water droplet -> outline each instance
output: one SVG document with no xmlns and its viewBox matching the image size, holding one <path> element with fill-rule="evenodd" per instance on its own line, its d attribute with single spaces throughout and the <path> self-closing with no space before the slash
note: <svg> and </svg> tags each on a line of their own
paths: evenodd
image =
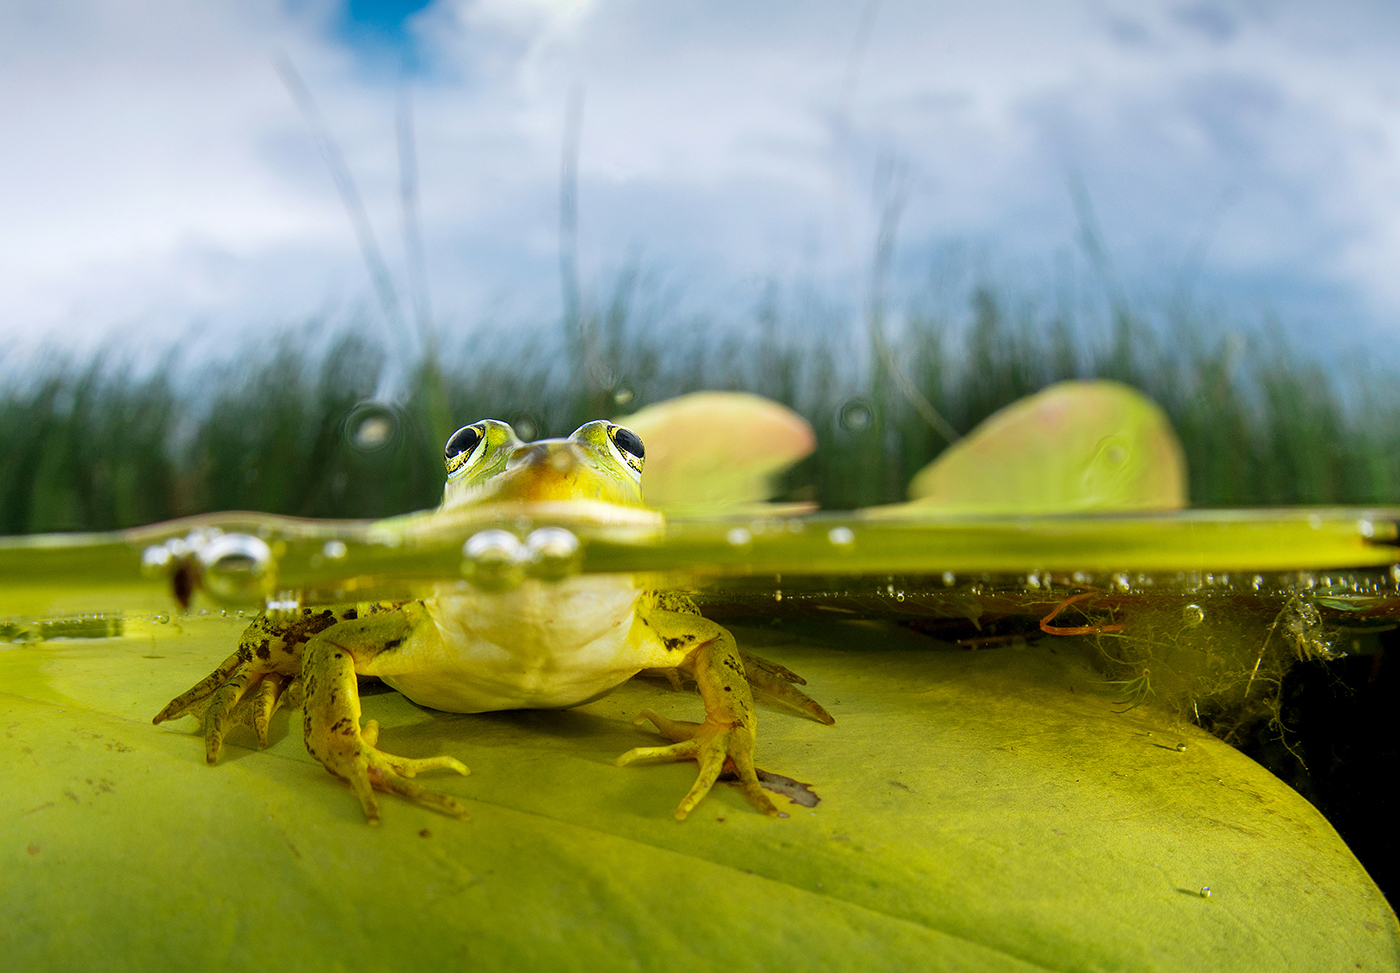
<svg viewBox="0 0 1400 973">
<path fill-rule="evenodd" d="M 753 536 L 750 530 L 744 527 L 734 527 L 729 530 L 726 535 L 726 540 L 731 546 L 738 547 L 745 547 L 752 543 Z"/>
<path fill-rule="evenodd" d="M 170 620 L 170 616 L 165 613 L 159 613 L 154 616 L 154 621 L 159 624 L 168 624 Z"/>
<path fill-rule="evenodd" d="M 1205 619 L 1205 613 L 1203 608 L 1199 605 L 1193 603 L 1185 606 L 1182 610 L 1182 620 L 1184 625 L 1189 628 L 1195 627 L 1201 625 Z"/>
<path fill-rule="evenodd" d="M 635 396 L 634 390 L 626 384 L 620 384 L 613 391 L 612 396 L 615 403 L 619 405 L 625 405 L 631 402 Z"/>
<path fill-rule="evenodd" d="M 260 600 L 264 596 L 272 581 L 275 569 L 272 551 L 266 542 L 252 535 L 239 533 L 217 535 L 200 545 L 198 556 L 204 570 L 204 587 L 216 598 L 232 601 Z"/>
<path fill-rule="evenodd" d="M 855 540 L 854 532 L 849 527 L 843 526 L 832 527 L 827 536 L 830 543 L 840 548 L 849 548 L 854 544 Z M 1400 573 L 1397 573 L 1397 581 L 1400 581 Z M 1400 566 L 1397 566 L 1397 571 L 1400 572 Z"/>
<path fill-rule="evenodd" d="M 1371 520 L 1362 518 L 1357 523 L 1357 529 L 1361 536 L 1369 538 L 1374 537 L 1375 533 L 1375 525 Z"/>
<path fill-rule="evenodd" d="M 1212 889 L 1208 886 L 1203 886 L 1200 890 L 1200 896 L 1203 898 L 1210 898 L 1212 894 Z"/>
<path fill-rule="evenodd" d="M 1255 591 L 1258 591 L 1262 589 L 1264 582 L 1263 576 L 1255 574 L 1252 579 L 1252 586 Z"/>
<path fill-rule="evenodd" d="M 781 602 L 783 599 L 783 594 L 781 589 L 777 589 L 774 594 L 774 598 L 775 602 Z"/>
<path fill-rule="evenodd" d="M 861 432 L 870 426 L 874 420 L 874 412 L 869 402 L 860 398 L 853 398 L 844 403 L 839 410 L 839 422 L 842 428 L 850 432 Z"/>
<path fill-rule="evenodd" d="M 577 571 L 580 560 L 580 541 L 574 533 L 562 527 L 543 527 L 532 531 L 526 539 L 525 548 L 526 556 L 529 562 L 529 572 L 532 576 L 554 580 L 561 579 Z"/>
<path fill-rule="evenodd" d="M 904 591 L 900 590 L 896 592 L 895 597 L 897 602 L 904 602 L 906 597 Z"/>
<path fill-rule="evenodd" d="M 348 555 L 348 550 L 347 546 L 344 542 L 337 539 L 332 539 L 326 541 L 323 545 L 321 554 L 328 560 L 336 561 L 344 558 Z"/>
<path fill-rule="evenodd" d="M 1175 750 L 1179 752 L 1186 752 L 1187 748 L 1186 743 L 1182 742 L 1175 745 Z"/>
<path fill-rule="evenodd" d="M 519 438 L 526 442 L 531 442 L 539 436 L 544 426 L 542 421 L 534 415 L 529 413 L 519 413 L 512 417 L 509 422 Z"/>
<path fill-rule="evenodd" d="M 947 587 L 952 587 L 956 582 L 956 575 L 951 571 L 945 571 L 942 575 L 942 582 Z"/>
<path fill-rule="evenodd" d="M 356 451 L 367 454 L 376 454 L 392 448 L 397 444 L 401 436 L 403 423 L 398 408 L 391 404 L 366 400 L 354 406 L 346 418 L 343 428 L 344 439 Z"/>
<path fill-rule="evenodd" d="M 462 571 L 476 586 L 490 590 L 497 590 L 517 585 L 523 576 L 523 563 L 528 556 L 525 547 L 515 535 L 503 529 L 489 529 L 474 534 L 464 543 Z"/>
<path fill-rule="evenodd" d="M 1120 592 L 1128 592 L 1131 587 L 1130 580 L 1126 574 L 1122 573 L 1118 573 L 1113 576 L 1113 584 Z"/>
<path fill-rule="evenodd" d="M 1024 587 L 1028 590 L 1038 590 L 1040 587 L 1040 579 L 1038 573 L 1032 573 L 1026 576 Z"/>
</svg>

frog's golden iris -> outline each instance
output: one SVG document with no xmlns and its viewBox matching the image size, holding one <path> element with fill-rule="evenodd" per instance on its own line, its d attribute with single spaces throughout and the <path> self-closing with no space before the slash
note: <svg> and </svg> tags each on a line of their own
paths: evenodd
<svg viewBox="0 0 1400 973">
<path fill-rule="evenodd" d="M 697 683 L 707 712 L 704 723 L 673 721 L 645 709 L 642 713 L 672 744 L 634 749 L 618 758 L 618 765 L 649 759 L 696 759 L 700 769 L 696 782 L 675 812 L 686 818 L 730 761 L 752 802 L 768 815 L 780 814 L 760 785 L 754 767 L 755 696 L 832 724 L 828 712 L 795 687 L 805 681 L 783 667 L 741 652 L 728 630 L 702 616 L 682 594 L 638 588 L 630 576 L 590 576 L 553 581 L 528 580 L 509 590 L 491 592 L 445 584 L 424 600 L 304 608 L 298 617 L 260 615 L 244 632 L 236 652 L 205 679 L 169 703 L 153 720 L 158 723 L 190 713 L 202 719 L 208 762 L 216 762 L 226 733 L 239 723 L 252 727 L 260 745 L 266 745 L 269 719 L 279 705 L 303 706 L 306 747 L 330 772 L 351 784 L 371 824 L 379 820 L 375 788 L 462 818 L 467 812 L 454 798 L 420 787 L 409 779 L 425 770 L 468 771 L 452 756 L 410 760 L 377 750 L 378 726 L 372 719 L 362 727 L 356 675 L 376 675 L 421 705 L 453 712 L 474 713 L 506 709 L 572 707 L 598 698 L 645 669 L 685 677 Z M 586 423 L 567 438 L 522 442 L 508 423 L 486 419 L 461 428 L 448 439 L 444 454 L 448 472 L 442 510 L 482 504 L 518 504 L 582 500 L 640 508 L 645 449 L 640 437 L 628 428 L 602 420 Z"/>
</svg>

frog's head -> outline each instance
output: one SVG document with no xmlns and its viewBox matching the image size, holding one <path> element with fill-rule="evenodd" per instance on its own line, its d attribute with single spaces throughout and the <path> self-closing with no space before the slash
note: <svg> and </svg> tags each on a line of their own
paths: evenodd
<svg viewBox="0 0 1400 973">
<path fill-rule="evenodd" d="M 444 492 L 443 509 L 483 503 L 590 500 L 635 507 L 643 506 L 640 481 L 645 449 L 639 436 L 630 429 L 601 419 L 586 423 L 565 439 L 549 439 L 523 443 L 509 424 L 488 418 L 461 428 L 449 438 L 444 451 L 448 477 Z"/>
</svg>

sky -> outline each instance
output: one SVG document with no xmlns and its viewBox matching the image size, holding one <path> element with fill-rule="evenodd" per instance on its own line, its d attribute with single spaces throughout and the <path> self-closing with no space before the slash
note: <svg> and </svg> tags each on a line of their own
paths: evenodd
<svg viewBox="0 0 1400 973">
<path fill-rule="evenodd" d="M 1064 293 L 1120 293 L 1144 307 L 1186 301 L 1229 329 L 1274 318 L 1307 347 L 1357 349 L 1394 360 L 1400 308 L 1400 7 L 1364 3 L 985 0 L 977 5 L 905 0 L 766 2 L 599 0 L 435 0 L 431 2 L 10 0 L 0 7 L 0 338 L 7 347 L 242 347 L 309 320 L 362 321 L 405 345 L 414 339 L 402 323 L 424 307 L 446 339 L 556 325 L 561 313 L 561 166 L 576 159 L 577 269 L 584 302 L 602 302 L 622 269 L 637 266 L 672 313 L 744 321 L 768 294 L 809 294 L 855 318 L 866 299 L 882 214 L 898 201 L 891 306 L 931 299 L 965 303 L 967 281 L 984 276 L 1033 301 Z M 405 236 L 399 125 L 411 117 L 419 235 Z M 324 150 L 340 158 L 372 233 L 361 239 Z M 1084 229 L 1092 228 L 1104 256 L 1091 260 Z M 385 267 L 376 279 L 363 239 Z"/>
</svg>

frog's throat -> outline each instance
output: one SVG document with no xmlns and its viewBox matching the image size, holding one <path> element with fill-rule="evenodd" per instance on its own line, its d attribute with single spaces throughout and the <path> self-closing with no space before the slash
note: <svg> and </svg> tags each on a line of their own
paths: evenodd
<svg viewBox="0 0 1400 973">
<path fill-rule="evenodd" d="M 666 651 L 644 626 L 635 625 L 635 605 L 641 593 L 630 577 L 597 575 L 552 582 L 528 581 L 509 592 L 487 593 L 445 585 L 424 604 L 432 622 L 419 626 L 405 643 L 377 657 L 364 671 L 379 676 L 419 704 L 447 711 L 472 713 L 507 709 L 570 707 L 599 697 L 642 669 L 666 665 Z"/>
</svg>

